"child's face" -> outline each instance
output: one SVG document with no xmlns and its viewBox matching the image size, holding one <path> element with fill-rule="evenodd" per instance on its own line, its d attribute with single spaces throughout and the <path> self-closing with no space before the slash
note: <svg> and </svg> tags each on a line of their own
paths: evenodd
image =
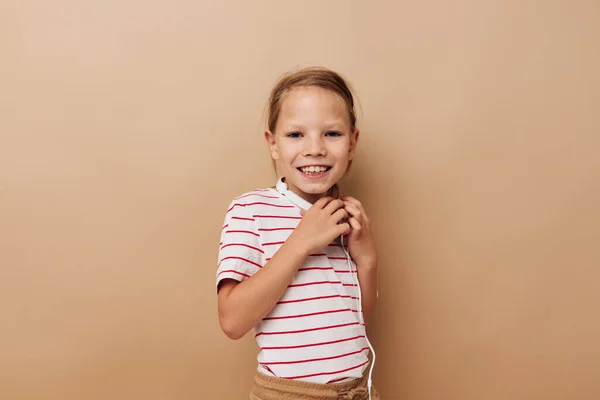
<svg viewBox="0 0 600 400">
<path fill-rule="evenodd" d="M 289 91 L 284 98 L 275 130 L 265 134 L 273 159 L 277 161 L 289 189 L 310 202 L 314 202 L 340 180 L 347 170 L 349 161 L 353 158 L 358 137 L 358 130 L 352 131 L 346 107 L 343 100 L 336 93 L 316 87 L 301 87 Z"/>
</svg>

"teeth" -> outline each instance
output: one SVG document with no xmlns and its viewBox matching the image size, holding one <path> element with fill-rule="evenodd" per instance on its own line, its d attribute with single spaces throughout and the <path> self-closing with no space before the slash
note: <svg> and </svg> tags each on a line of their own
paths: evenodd
<svg viewBox="0 0 600 400">
<path fill-rule="evenodd" d="M 305 167 L 301 168 L 302 172 L 307 173 L 321 173 L 326 171 L 327 169 L 326 167 L 320 166 L 308 166 L 310 167 Z"/>
</svg>

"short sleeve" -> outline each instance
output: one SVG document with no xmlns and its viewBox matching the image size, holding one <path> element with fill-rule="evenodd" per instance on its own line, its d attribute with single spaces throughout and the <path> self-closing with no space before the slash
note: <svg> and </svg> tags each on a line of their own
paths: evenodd
<svg viewBox="0 0 600 400">
<path fill-rule="evenodd" d="M 250 212 L 249 207 L 238 201 L 234 200 L 230 204 L 226 214 L 219 245 L 218 260 L 216 275 L 216 287 L 224 279 L 233 279 L 241 282 L 256 273 L 266 262 L 264 252 L 260 240 L 260 236 L 256 221 Z"/>
</svg>

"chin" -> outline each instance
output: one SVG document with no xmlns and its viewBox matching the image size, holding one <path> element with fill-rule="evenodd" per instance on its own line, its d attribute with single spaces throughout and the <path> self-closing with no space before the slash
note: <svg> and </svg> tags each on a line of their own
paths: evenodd
<svg viewBox="0 0 600 400">
<path fill-rule="evenodd" d="M 320 195 L 325 193 L 334 185 L 304 185 L 300 184 L 302 185 L 297 185 L 298 189 L 307 194 L 314 195 Z"/>
<path fill-rule="evenodd" d="M 312 195 L 319 195 L 324 193 L 327 192 L 328 189 L 304 188 L 300 188 L 302 187 L 298 188 L 304 192 L 304 193 Z"/>
</svg>

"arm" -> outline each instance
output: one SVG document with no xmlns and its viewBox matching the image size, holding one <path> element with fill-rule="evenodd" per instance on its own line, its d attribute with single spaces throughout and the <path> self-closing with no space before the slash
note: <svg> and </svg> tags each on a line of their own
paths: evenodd
<svg viewBox="0 0 600 400">
<path fill-rule="evenodd" d="M 268 262 L 264 262 L 264 253 L 259 249 L 258 232 L 251 214 L 235 216 L 229 214 L 222 236 L 222 244 L 217 271 L 217 280 L 222 273 L 222 283 L 219 287 L 218 296 L 218 308 L 220 325 L 225 333 L 232 339 L 241 338 L 270 312 L 284 294 L 297 271 L 308 255 L 330 243 L 336 237 L 349 231 L 350 227 L 347 223 L 338 223 L 348 215 L 343 208 L 343 202 L 329 197 L 322 197 L 304 214 L 301 222 Z M 229 211 L 239 213 L 244 213 L 244 207 L 231 206 Z"/>
<path fill-rule="evenodd" d="M 370 222 L 368 217 L 361 202 L 350 196 L 341 196 L 344 202 L 344 206 L 350 215 L 349 222 L 352 228 L 349 237 L 348 242 L 350 253 L 357 266 L 357 273 L 361 291 L 361 306 L 363 310 L 364 320 L 365 326 L 374 313 L 377 300 L 377 269 L 378 259 L 370 226 Z"/>
<path fill-rule="evenodd" d="M 299 246 L 292 240 L 287 240 L 268 262 L 257 272 L 249 278 L 241 282 L 230 279 L 225 280 L 219 287 L 218 298 L 218 309 L 220 325 L 227 336 L 233 339 L 238 339 L 242 337 L 268 314 L 283 295 L 298 269 L 309 254 L 302 249 L 306 246 Z"/>
<path fill-rule="evenodd" d="M 371 263 L 373 264 L 357 265 L 357 272 L 361 290 L 362 307 L 365 325 L 367 325 L 375 311 L 377 299 L 377 263 Z"/>
</svg>

